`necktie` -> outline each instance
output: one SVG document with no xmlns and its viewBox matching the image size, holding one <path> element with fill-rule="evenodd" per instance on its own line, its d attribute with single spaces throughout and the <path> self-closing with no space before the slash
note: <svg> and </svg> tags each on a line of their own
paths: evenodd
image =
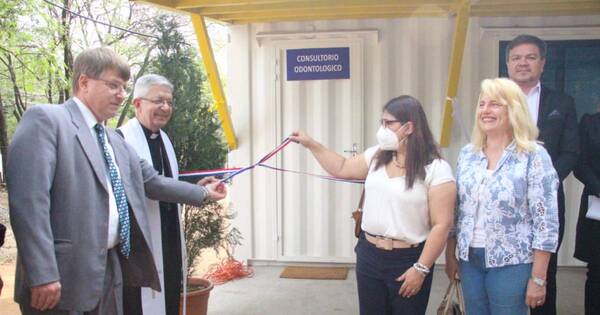
<svg viewBox="0 0 600 315">
<path fill-rule="evenodd" d="M 116 201 L 119 221 L 119 249 L 122 255 L 127 258 L 130 251 L 130 227 L 128 205 L 122 182 L 118 175 L 116 166 L 109 152 L 104 131 L 104 127 L 97 123 L 94 127 L 97 133 L 98 140 L 102 148 L 105 161 L 108 167 L 110 179 L 114 196 Z"/>
</svg>

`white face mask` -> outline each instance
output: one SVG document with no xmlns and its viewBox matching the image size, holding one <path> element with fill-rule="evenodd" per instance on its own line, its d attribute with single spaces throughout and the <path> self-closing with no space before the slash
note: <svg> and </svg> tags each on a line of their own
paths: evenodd
<svg viewBox="0 0 600 315">
<path fill-rule="evenodd" d="M 382 127 L 381 125 L 376 135 L 379 146 L 380 149 L 386 151 L 393 151 L 398 150 L 399 146 L 399 142 L 398 138 L 394 132 L 387 128 Z"/>
</svg>

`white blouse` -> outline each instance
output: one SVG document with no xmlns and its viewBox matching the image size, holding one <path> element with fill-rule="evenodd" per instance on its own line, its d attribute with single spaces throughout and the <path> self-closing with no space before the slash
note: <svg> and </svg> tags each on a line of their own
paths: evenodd
<svg viewBox="0 0 600 315">
<path fill-rule="evenodd" d="M 390 178 L 387 173 L 385 165 L 375 170 L 376 160 L 372 165 L 365 182 L 365 199 L 363 208 L 362 229 L 373 235 L 379 235 L 394 239 L 403 240 L 411 244 L 415 244 L 425 241 L 431 229 L 428 202 L 428 188 L 434 186 L 455 180 L 450 166 L 444 159 L 436 159 L 425 167 L 426 173 L 425 180 L 416 179 L 411 190 L 406 189 L 404 176 Z M 364 154 L 367 165 L 369 165 L 378 149 L 377 145 L 366 150 Z"/>
<path fill-rule="evenodd" d="M 485 203 L 489 195 L 489 188 L 487 187 L 487 183 L 493 175 L 494 170 L 487 169 L 487 175 L 482 181 L 479 187 L 479 192 L 482 192 L 487 189 L 484 193 L 478 193 L 478 202 L 477 211 L 475 217 L 475 226 L 473 232 L 473 238 L 471 242 L 470 247 L 481 248 L 485 248 L 486 239 L 485 220 L 485 210 L 481 208 Z"/>
</svg>

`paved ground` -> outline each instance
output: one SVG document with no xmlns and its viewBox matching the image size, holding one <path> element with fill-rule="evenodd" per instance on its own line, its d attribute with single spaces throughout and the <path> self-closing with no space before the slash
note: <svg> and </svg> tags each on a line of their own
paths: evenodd
<svg viewBox="0 0 600 315">
<path fill-rule="evenodd" d="M 269 315 L 276 314 L 295 315 L 358 314 L 358 305 L 354 269 L 350 270 L 348 280 L 312 280 L 280 279 L 279 275 L 284 267 L 278 266 L 255 267 L 255 277 L 231 282 L 214 288 L 209 299 L 209 315 Z M 584 314 L 583 301 L 585 270 L 581 268 L 559 268 L 559 290 L 558 315 L 579 315 Z M 434 280 L 428 308 L 427 315 L 434 315 L 447 287 L 448 281 L 442 266 L 434 271 Z"/>
<path fill-rule="evenodd" d="M 4 282 L 4 287 L 0 296 L 0 306 L 1 314 L 19 314 L 18 311 L 17 305 L 12 302 L 14 282 L 14 265 L 16 257 L 16 247 L 10 226 L 8 216 L 8 200 L 5 188 L 0 187 L 0 223 L 4 224 L 8 228 L 5 243 L 1 249 L 0 247 L 0 276 Z"/>
<path fill-rule="evenodd" d="M 358 314 L 358 306 L 354 270 L 350 269 L 348 280 L 306 280 L 280 279 L 279 275 L 284 267 L 262 266 L 255 268 L 255 277 L 231 282 L 214 288 L 209 299 L 209 315 L 216 315 L 301 315 Z M 559 270 L 559 315 L 580 315 L 584 313 L 583 306 L 583 299 L 585 272 L 583 268 L 564 268 Z M 12 300 L 14 269 L 14 264 L 6 264 L 0 267 L 0 273 L 5 281 L 5 287 L 0 298 L 0 314 L 5 315 L 19 314 L 17 306 Z M 441 300 L 447 284 L 447 279 L 441 269 L 436 269 L 434 277 L 434 281 L 427 315 L 433 315 Z"/>
<path fill-rule="evenodd" d="M 0 266 L 0 275 L 4 283 L 4 287 L 1 293 L 0 298 L 0 312 L 2 315 L 21 314 L 18 310 L 18 305 L 13 302 L 14 275 L 14 264 L 6 264 Z"/>
<path fill-rule="evenodd" d="M 209 302 L 209 315 L 274 315 L 278 314 L 293 315 L 358 314 L 358 305 L 354 269 L 350 270 L 348 280 L 299 280 L 278 278 L 283 266 L 255 266 L 255 277 L 235 281 L 214 287 Z M 584 313 L 583 306 L 585 268 L 559 268 L 558 278 L 559 290 L 558 315 L 579 315 Z M 4 288 L 0 296 L 0 314 L 5 315 L 19 314 L 17 305 L 12 301 L 14 282 L 14 268 L 16 253 L 16 247 L 12 233 L 9 229 L 5 246 L 0 249 L 0 275 L 4 281 Z M 434 281 L 427 315 L 434 315 L 447 286 L 447 279 L 441 268 L 435 268 Z M 8 226 L 7 198 L 5 192 L 0 189 L 0 222 Z M 217 260 L 215 253 L 209 253 L 204 255 L 199 267 L 200 274 L 206 270 L 209 265 Z"/>
<path fill-rule="evenodd" d="M 12 232 L 10 228 L 8 212 L 8 201 L 7 194 L 5 188 L 0 186 L 0 223 L 4 224 L 8 229 L 6 237 L 5 243 L 1 249 L 0 247 L 0 265 L 8 263 L 12 263 L 16 258 L 16 246 Z"/>
<path fill-rule="evenodd" d="M 14 276 L 17 250 L 13 234 L 9 224 L 8 207 L 8 200 L 5 188 L 0 186 L 0 223 L 4 224 L 8 228 L 5 243 L 0 249 L 0 276 L 4 282 L 4 287 L 0 295 L 0 315 L 5 315 L 20 314 L 17 304 L 13 302 Z M 204 251 L 202 258 L 197 267 L 198 274 L 202 274 L 206 272 L 210 265 L 219 261 L 218 255 L 211 249 Z M 219 253 L 222 255 L 225 253 Z"/>
</svg>

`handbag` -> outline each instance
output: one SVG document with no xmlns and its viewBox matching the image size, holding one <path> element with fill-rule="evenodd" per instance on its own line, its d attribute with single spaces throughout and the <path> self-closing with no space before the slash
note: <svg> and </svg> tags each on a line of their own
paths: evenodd
<svg viewBox="0 0 600 315">
<path fill-rule="evenodd" d="M 358 206 L 356 210 L 352 212 L 352 217 L 355 221 L 354 232 L 355 237 L 359 238 L 360 234 L 362 231 L 361 225 L 362 223 L 362 207 L 363 209 L 365 191 L 363 186 L 363 188 Z"/>
<path fill-rule="evenodd" d="M 459 280 L 454 280 L 450 282 L 445 294 L 437 310 L 437 315 L 462 315 L 466 314 L 465 311 L 463 295 Z M 453 300 L 455 296 L 456 300 Z"/>
</svg>

